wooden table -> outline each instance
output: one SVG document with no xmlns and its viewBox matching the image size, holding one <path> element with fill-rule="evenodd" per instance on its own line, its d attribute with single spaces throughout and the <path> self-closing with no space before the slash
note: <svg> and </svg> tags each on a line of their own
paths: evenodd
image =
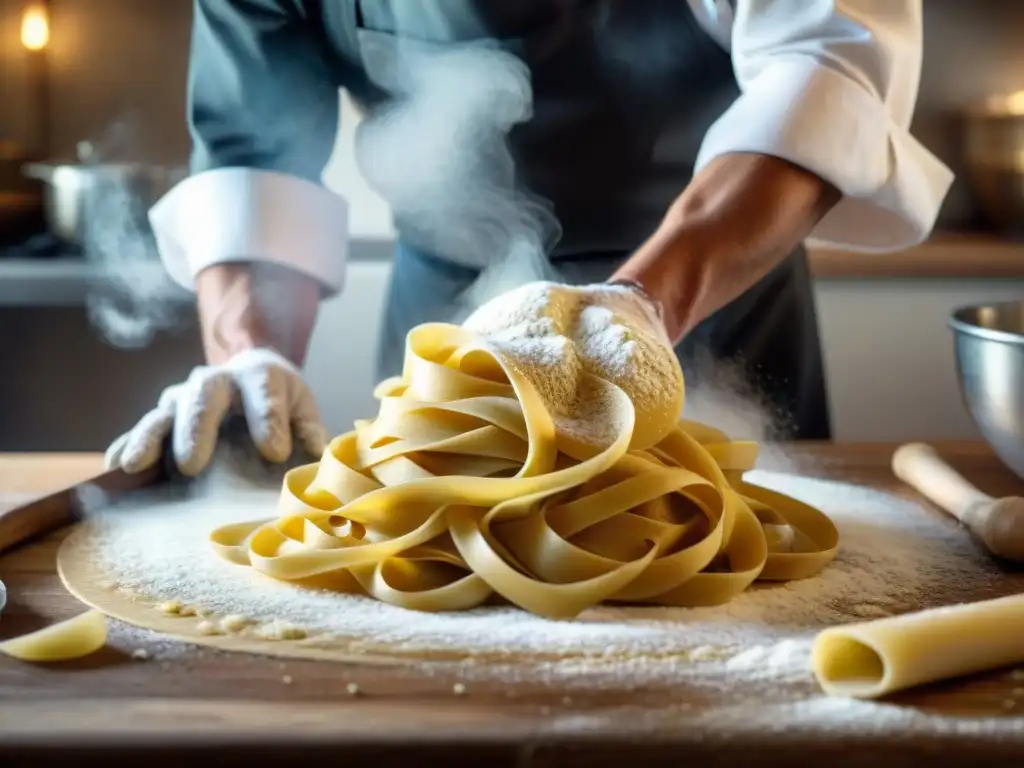
<svg viewBox="0 0 1024 768">
<path fill-rule="evenodd" d="M 907 714 L 907 725 L 883 728 L 853 722 L 839 733 L 812 719 L 757 728 L 715 725 L 712 702 L 688 702 L 685 690 L 596 691 L 566 700 L 561 691 L 532 685 L 478 684 L 464 696 L 453 696 L 453 677 L 325 663 L 279 660 L 198 650 L 167 660 L 133 661 L 111 650 L 74 663 L 35 667 L 0 657 L 0 766 L 84 765 L 117 756 L 159 764 L 198 760 L 205 764 L 420 765 L 434 758 L 446 766 L 680 765 L 804 763 L 827 761 L 831 766 L 908 764 L 924 757 L 940 757 L 945 766 L 1024 760 L 1024 681 L 1005 670 L 902 694 L 890 704 Z M 82 610 L 63 589 L 54 572 L 54 556 L 60 533 L 0 558 L 0 573 L 12 598 L 0 624 L 0 637 L 13 636 Z M 892 445 L 805 445 L 793 451 L 806 462 L 808 474 L 872 486 L 900 495 L 911 495 L 889 473 Z M 0 494 L 50 490 L 86 478 L 100 469 L 99 456 L 38 455 L 0 456 Z M 939 444 L 941 453 L 982 488 L 995 495 L 1024 494 L 1024 483 L 1006 471 L 980 443 Z M 1008 572 L 996 591 L 1006 593 L 1024 591 L 1024 574 Z M 920 732 L 912 722 L 920 716 L 938 726 Z M 348 682 L 357 682 L 364 695 L 345 695 Z M 1018 695 L 1019 710 L 1006 707 Z"/>
</svg>

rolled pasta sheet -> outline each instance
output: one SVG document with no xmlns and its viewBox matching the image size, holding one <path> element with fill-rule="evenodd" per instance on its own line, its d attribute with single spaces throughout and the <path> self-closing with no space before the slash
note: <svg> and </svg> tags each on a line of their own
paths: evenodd
<svg viewBox="0 0 1024 768">
<path fill-rule="evenodd" d="M 956 605 L 846 626 L 829 628 L 818 635 L 812 649 L 813 671 L 823 690 L 830 695 L 864 699 L 875 699 L 903 689 L 1024 662 L 1024 594 L 975 603 Z"/>
</svg>

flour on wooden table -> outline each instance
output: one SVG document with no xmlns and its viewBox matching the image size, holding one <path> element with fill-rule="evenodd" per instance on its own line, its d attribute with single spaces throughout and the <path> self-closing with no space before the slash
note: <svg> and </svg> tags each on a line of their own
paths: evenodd
<svg viewBox="0 0 1024 768">
<path fill-rule="evenodd" d="M 233 490 L 223 498 L 147 503 L 141 496 L 93 514 L 91 537 L 79 539 L 120 587 L 156 600 L 177 600 L 228 615 L 241 615 L 263 622 L 278 621 L 343 638 L 366 652 L 411 654 L 464 660 L 466 677 L 540 678 L 562 685 L 671 685 L 683 680 L 714 687 L 741 682 L 749 686 L 810 681 L 809 650 L 812 635 L 826 626 L 969 598 L 998 575 L 960 529 L 931 516 L 914 503 L 854 486 L 772 472 L 748 472 L 748 479 L 819 507 L 834 519 L 840 530 L 840 554 L 819 576 L 796 582 L 754 587 L 724 606 L 712 608 L 598 607 L 571 621 L 547 620 L 514 608 L 490 607 L 449 614 L 416 613 L 364 597 L 298 588 L 224 561 L 213 552 L 206 537 L 214 527 L 229 522 L 275 516 L 276 493 Z"/>
<path fill-rule="evenodd" d="M 871 737 L 898 740 L 933 735 L 976 737 L 997 741 L 1006 739 L 1019 740 L 1024 729 L 1024 721 L 1021 717 L 948 715 L 934 714 L 914 707 L 880 701 L 866 701 L 833 697 L 811 693 L 801 698 L 789 700 L 783 695 L 766 700 L 732 702 L 725 704 L 710 702 L 697 708 L 686 702 L 657 708 L 629 705 L 602 711 L 594 716 L 566 718 L 565 723 L 555 722 L 554 730 L 599 732 L 627 721 L 636 732 L 653 734 L 678 732 L 681 726 L 699 732 L 706 739 L 721 738 L 736 739 L 745 735 L 764 738 L 766 734 L 797 736 L 808 743 L 827 741 L 847 735 L 862 739 Z"/>
</svg>

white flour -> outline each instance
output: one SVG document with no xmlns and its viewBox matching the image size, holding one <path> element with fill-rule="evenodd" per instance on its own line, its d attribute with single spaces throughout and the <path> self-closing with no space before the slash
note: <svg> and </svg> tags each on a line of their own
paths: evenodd
<svg viewBox="0 0 1024 768">
<path fill-rule="evenodd" d="M 464 327 L 485 337 L 502 357 L 533 384 L 554 416 L 558 430 L 584 442 L 601 447 L 611 442 L 620 430 L 613 420 L 614 410 L 604 391 L 586 387 L 582 374 L 591 372 L 624 388 L 640 413 L 671 400 L 681 383 L 674 368 L 674 359 L 660 322 L 637 294 L 624 286 L 574 287 L 539 280 L 513 289 L 484 304 L 465 320 Z"/>
<path fill-rule="evenodd" d="M 819 506 L 836 521 L 841 534 L 840 555 L 821 575 L 801 581 L 752 589 L 719 608 L 599 607 L 571 621 L 552 621 L 512 608 L 488 607 L 457 614 L 420 614 L 361 597 L 301 589 L 220 560 L 206 543 L 209 531 L 224 522 L 273 516 L 276 493 L 231 491 L 230 496 L 152 504 L 136 496 L 129 507 L 115 507 L 96 514 L 88 547 L 121 586 L 159 600 L 176 599 L 224 614 L 242 614 L 258 620 L 277 620 L 359 641 L 367 651 L 415 652 L 465 660 L 465 678 L 542 679 L 564 686 L 663 687 L 685 682 L 723 690 L 743 681 L 747 690 L 784 683 L 810 685 L 808 654 L 811 637 L 822 627 L 965 598 L 992 581 L 996 573 L 959 528 L 932 517 L 914 503 L 853 486 L 777 473 L 749 472 L 748 479 Z"/>
</svg>

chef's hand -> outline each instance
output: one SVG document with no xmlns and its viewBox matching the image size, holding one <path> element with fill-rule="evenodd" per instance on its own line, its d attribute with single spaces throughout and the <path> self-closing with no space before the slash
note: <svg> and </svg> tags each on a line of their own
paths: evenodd
<svg viewBox="0 0 1024 768">
<path fill-rule="evenodd" d="M 600 327 L 586 328 L 583 319 L 586 308 L 599 308 L 610 312 L 609 322 L 621 326 L 630 334 L 637 334 L 671 348 L 660 304 L 649 296 L 637 282 L 625 278 L 608 282 L 577 286 L 548 281 L 537 281 L 520 286 L 504 293 L 480 306 L 464 321 L 463 326 L 471 331 L 485 335 L 505 333 L 515 326 L 543 323 L 545 328 L 537 327 L 534 333 L 555 333 L 573 335 L 600 332 Z M 560 320 L 571 317 L 581 328 L 546 327 L 553 319 L 558 326 Z M 561 307 L 562 311 L 554 311 L 552 307 Z"/>
<path fill-rule="evenodd" d="M 749 289 L 786 258 L 840 199 L 840 193 L 826 181 L 782 159 L 751 153 L 736 153 L 717 157 L 698 173 L 668 211 L 660 226 L 620 268 L 612 278 L 636 283 L 662 307 L 665 326 L 672 343 L 678 343 L 702 321 Z"/>
<path fill-rule="evenodd" d="M 319 284 L 305 275 L 271 264 L 230 263 L 211 266 L 196 275 L 197 303 L 207 364 L 196 368 L 185 382 L 167 388 L 160 397 L 156 407 L 110 446 L 106 458 L 108 466 L 139 473 L 160 459 L 169 435 L 172 454 L 182 474 L 196 476 L 207 466 L 215 450 L 222 422 L 233 412 L 242 412 L 255 446 L 266 461 L 286 462 L 296 444 L 314 457 L 321 456 L 327 440 L 315 400 L 299 370 L 307 350 L 321 292 Z"/>
<path fill-rule="evenodd" d="M 626 278 L 617 278 L 604 283 L 583 287 L 592 298 L 592 303 L 597 306 L 603 306 L 622 317 L 629 317 L 635 326 L 649 333 L 667 346 L 672 346 L 665 322 L 663 305 L 647 293 L 640 283 Z"/>
<path fill-rule="evenodd" d="M 182 475 L 193 476 L 203 471 L 213 455 L 222 422 L 232 412 L 243 413 L 252 439 L 262 458 L 280 464 L 288 459 L 296 442 L 313 457 L 320 457 L 326 445 L 326 434 L 312 393 L 296 367 L 272 349 L 258 348 L 241 352 L 220 365 L 198 366 L 185 382 L 166 388 L 154 409 L 145 414 L 133 428 L 113 442 L 106 454 L 106 466 L 132 473 L 146 470 L 160 459 L 168 434 L 174 459 Z"/>
</svg>

